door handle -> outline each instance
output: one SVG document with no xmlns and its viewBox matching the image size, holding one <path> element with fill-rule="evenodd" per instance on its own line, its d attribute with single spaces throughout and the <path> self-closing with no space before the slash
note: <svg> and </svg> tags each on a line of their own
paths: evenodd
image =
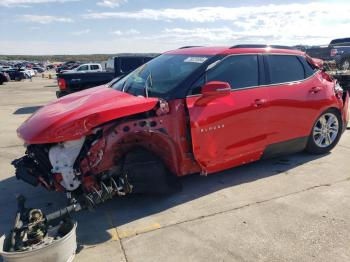
<svg viewBox="0 0 350 262">
<path fill-rule="evenodd" d="M 322 89 L 321 87 L 314 87 L 312 88 L 311 88 L 309 92 L 315 94 L 323 90 Z"/>
<path fill-rule="evenodd" d="M 256 99 L 253 104 L 255 108 L 256 107 L 260 107 L 264 105 L 265 103 L 266 105 L 267 100 L 265 99 Z"/>
</svg>

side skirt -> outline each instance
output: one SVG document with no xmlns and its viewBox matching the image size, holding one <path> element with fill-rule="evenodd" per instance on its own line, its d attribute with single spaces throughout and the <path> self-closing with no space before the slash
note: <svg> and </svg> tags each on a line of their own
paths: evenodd
<svg viewBox="0 0 350 262">
<path fill-rule="evenodd" d="M 265 159 L 277 157 L 283 155 L 285 155 L 295 153 L 302 151 L 306 148 L 308 137 L 300 137 L 302 138 L 298 138 L 285 141 L 273 144 L 267 146 L 261 158 L 261 159 Z"/>
</svg>

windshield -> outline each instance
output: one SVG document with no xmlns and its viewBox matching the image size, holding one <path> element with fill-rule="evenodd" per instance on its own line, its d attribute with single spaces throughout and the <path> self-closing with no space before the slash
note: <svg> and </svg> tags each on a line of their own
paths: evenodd
<svg viewBox="0 0 350 262">
<path fill-rule="evenodd" d="M 171 54 L 164 54 L 154 59 L 138 68 L 112 85 L 113 89 L 129 93 L 135 95 L 162 97 L 175 88 L 188 77 L 206 61 L 211 56 L 203 55 L 193 55 Z"/>
</svg>

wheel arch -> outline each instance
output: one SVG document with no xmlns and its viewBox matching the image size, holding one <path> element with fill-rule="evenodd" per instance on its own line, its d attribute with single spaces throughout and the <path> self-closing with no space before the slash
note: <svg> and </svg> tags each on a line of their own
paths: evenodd
<svg viewBox="0 0 350 262">
<path fill-rule="evenodd" d="M 177 175 L 180 173 L 178 164 L 180 160 L 180 150 L 174 141 L 166 134 L 159 131 L 141 131 L 143 132 L 132 133 L 124 136 L 118 144 L 118 155 L 116 160 L 117 162 L 131 152 L 138 149 L 138 148 L 142 148 L 152 153 L 160 159 L 169 170 L 173 174 Z"/>
</svg>

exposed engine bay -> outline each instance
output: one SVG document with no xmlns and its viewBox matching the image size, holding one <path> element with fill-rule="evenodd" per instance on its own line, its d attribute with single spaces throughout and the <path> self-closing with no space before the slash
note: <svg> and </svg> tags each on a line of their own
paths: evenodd
<svg viewBox="0 0 350 262">
<path fill-rule="evenodd" d="M 88 174 L 83 174 L 80 168 L 79 162 L 88 152 L 87 148 L 93 144 L 91 141 L 92 137 L 82 137 L 81 139 L 54 144 L 42 145 L 32 145 L 28 146 L 24 157 L 23 157 L 12 162 L 16 169 L 16 177 L 34 186 L 41 185 L 47 189 L 67 193 L 68 198 L 75 199 L 82 201 L 90 207 L 107 199 L 111 198 L 115 195 L 124 195 L 131 192 L 132 188 L 128 183 L 126 177 L 122 177 L 116 170 L 105 172 L 96 176 Z M 100 161 L 102 158 L 102 150 L 96 154 Z M 94 164 L 98 163 L 98 159 Z"/>
<path fill-rule="evenodd" d="M 82 136 L 78 139 L 56 143 L 38 144 L 27 145 L 25 155 L 21 158 L 17 159 L 12 162 L 16 169 L 16 177 L 34 186 L 40 185 L 51 191 L 65 192 L 71 203 L 78 202 L 85 207 L 91 208 L 100 203 L 115 196 L 120 196 L 130 193 L 168 193 L 179 187 L 176 177 L 184 173 L 201 171 L 189 153 L 192 149 L 188 146 L 187 139 L 188 135 L 185 127 L 173 127 L 174 123 L 173 119 L 175 114 L 177 118 L 183 117 L 184 103 L 176 100 L 171 106 L 173 110 L 171 115 L 168 103 L 161 103 L 154 110 L 123 119 L 118 119 L 94 128 L 90 134 Z M 181 148 L 175 146 L 173 140 L 182 142 L 177 143 Z"/>
</svg>

